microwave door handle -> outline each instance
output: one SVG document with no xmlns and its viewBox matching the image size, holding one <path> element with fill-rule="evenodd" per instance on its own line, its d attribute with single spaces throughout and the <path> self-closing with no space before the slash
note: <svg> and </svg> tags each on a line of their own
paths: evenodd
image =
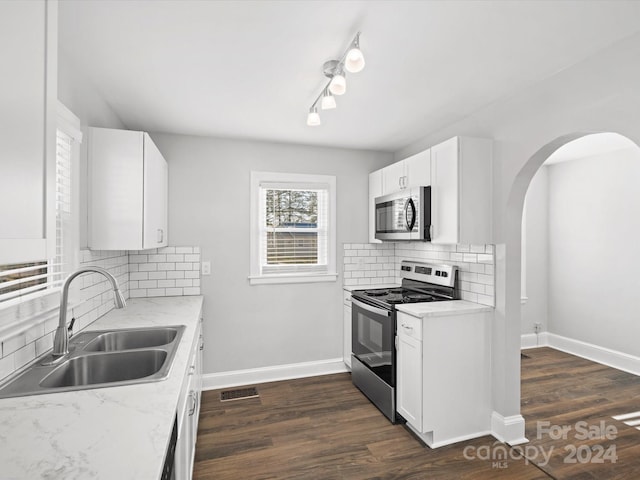
<svg viewBox="0 0 640 480">
<path fill-rule="evenodd" d="M 405 206 L 405 218 L 406 224 L 408 231 L 413 230 L 416 220 L 416 211 L 415 204 L 412 198 L 409 198 Z M 411 215 L 409 215 L 409 210 L 411 210 Z"/>
</svg>

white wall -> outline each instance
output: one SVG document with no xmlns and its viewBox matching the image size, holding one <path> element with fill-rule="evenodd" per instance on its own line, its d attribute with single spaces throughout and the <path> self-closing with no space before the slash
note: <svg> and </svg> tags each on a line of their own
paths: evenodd
<svg viewBox="0 0 640 480">
<path fill-rule="evenodd" d="M 616 132 L 640 144 L 640 128 L 637 121 L 637 113 L 640 109 L 640 61 L 640 35 L 636 34 L 588 58 L 525 90 L 495 102 L 464 119 L 436 132 L 395 153 L 394 158 L 401 159 L 456 135 L 476 136 L 494 139 L 494 240 L 496 244 L 496 309 L 492 326 L 492 375 L 495 429 L 500 430 L 501 437 L 510 442 L 523 440 L 524 435 L 524 422 L 520 415 L 520 337 L 521 333 L 520 268 L 521 222 L 524 197 L 533 176 L 546 159 L 560 146 L 587 133 Z"/>
<path fill-rule="evenodd" d="M 549 277 L 550 281 L 549 304 L 549 332 L 640 357 L 640 324 L 638 317 L 640 302 L 638 271 L 640 264 L 640 251 L 635 247 L 640 234 L 640 196 L 637 191 L 640 180 L 640 149 L 629 149 L 606 155 L 600 155 L 551 165 L 549 179 Z"/>
<path fill-rule="evenodd" d="M 532 181 L 526 196 L 526 215 L 523 219 L 526 236 L 525 246 L 527 254 L 523 253 L 523 259 L 526 277 L 525 290 L 526 299 L 523 300 L 522 311 L 522 334 L 534 333 L 534 323 L 542 323 L 542 331 L 547 330 L 548 322 L 548 291 L 549 285 L 548 268 L 549 260 L 548 256 L 549 246 L 548 219 L 548 167 L 543 166 L 538 171 Z"/>
<path fill-rule="evenodd" d="M 169 243 L 174 244 L 200 245 L 202 261 L 212 261 L 212 276 L 202 276 L 201 288 L 205 299 L 205 373 L 214 373 L 342 357 L 342 278 L 326 283 L 249 286 L 249 212 L 250 174 L 251 170 L 337 175 L 337 244 L 368 241 L 367 215 L 368 173 L 392 162 L 392 154 L 272 143 L 160 134 L 152 134 L 153 139 L 169 163 Z M 342 265 L 342 248 L 337 249 L 337 263 Z"/>
</svg>

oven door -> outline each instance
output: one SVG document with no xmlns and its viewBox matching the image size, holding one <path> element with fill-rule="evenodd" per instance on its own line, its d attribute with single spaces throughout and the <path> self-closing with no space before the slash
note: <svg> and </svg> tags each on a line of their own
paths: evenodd
<svg viewBox="0 0 640 480">
<path fill-rule="evenodd" d="M 395 316 L 392 311 L 372 306 L 352 297 L 352 355 L 388 385 L 395 388 Z"/>
</svg>

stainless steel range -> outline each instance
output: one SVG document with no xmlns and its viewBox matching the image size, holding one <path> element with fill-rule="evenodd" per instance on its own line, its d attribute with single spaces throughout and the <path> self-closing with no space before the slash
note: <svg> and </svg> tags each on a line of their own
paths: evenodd
<svg viewBox="0 0 640 480">
<path fill-rule="evenodd" d="M 353 290 L 352 295 L 352 382 L 393 422 L 402 421 L 395 408 L 396 363 L 396 304 L 442 301 L 458 299 L 457 278 L 457 267 L 450 265 L 439 265 L 407 261 L 402 261 L 400 273 L 402 280 L 401 287 L 360 290 Z"/>
</svg>

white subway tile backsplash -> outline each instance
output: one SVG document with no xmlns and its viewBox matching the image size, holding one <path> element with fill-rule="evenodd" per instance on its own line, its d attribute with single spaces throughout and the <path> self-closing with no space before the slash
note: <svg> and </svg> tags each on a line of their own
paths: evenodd
<svg viewBox="0 0 640 480">
<path fill-rule="evenodd" d="M 176 247 L 175 253 L 182 254 L 189 254 L 193 253 L 193 247 Z"/>
<path fill-rule="evenodd" d="M 478 254 L 477 256 L 478 258 L 477 262 L 478 261 L 479 263 L 492 264 L 494 263 L 494 258 L 492 254 Z"/>
<path fill-rule="evenodd" d="M 35 342 L 32 342 L 23 347 L 15 352 L 14 355 L 15 368 L 18 369 L 22 367 L 36 358 L 36 353 Z"/>
<path fill-rule="evenodd" d="M 150 297 L 155 297 L 166 296 L 166 293 L 164 288 L 153 288 L 147 290 L 147 296 Z"/>
<path fill-rule="evenodd" d="M 494 307 L 494 245 L 436 245 L 426 242 L 400 242 L 398 243 L 372 244 L 344 244 L 343 256 L 343 280 L 345 286 L 400 283 L 399 265 L 402 260 L 451 263 L 459 267 L 459 285 L 461 298 Z"/>
</svg>

